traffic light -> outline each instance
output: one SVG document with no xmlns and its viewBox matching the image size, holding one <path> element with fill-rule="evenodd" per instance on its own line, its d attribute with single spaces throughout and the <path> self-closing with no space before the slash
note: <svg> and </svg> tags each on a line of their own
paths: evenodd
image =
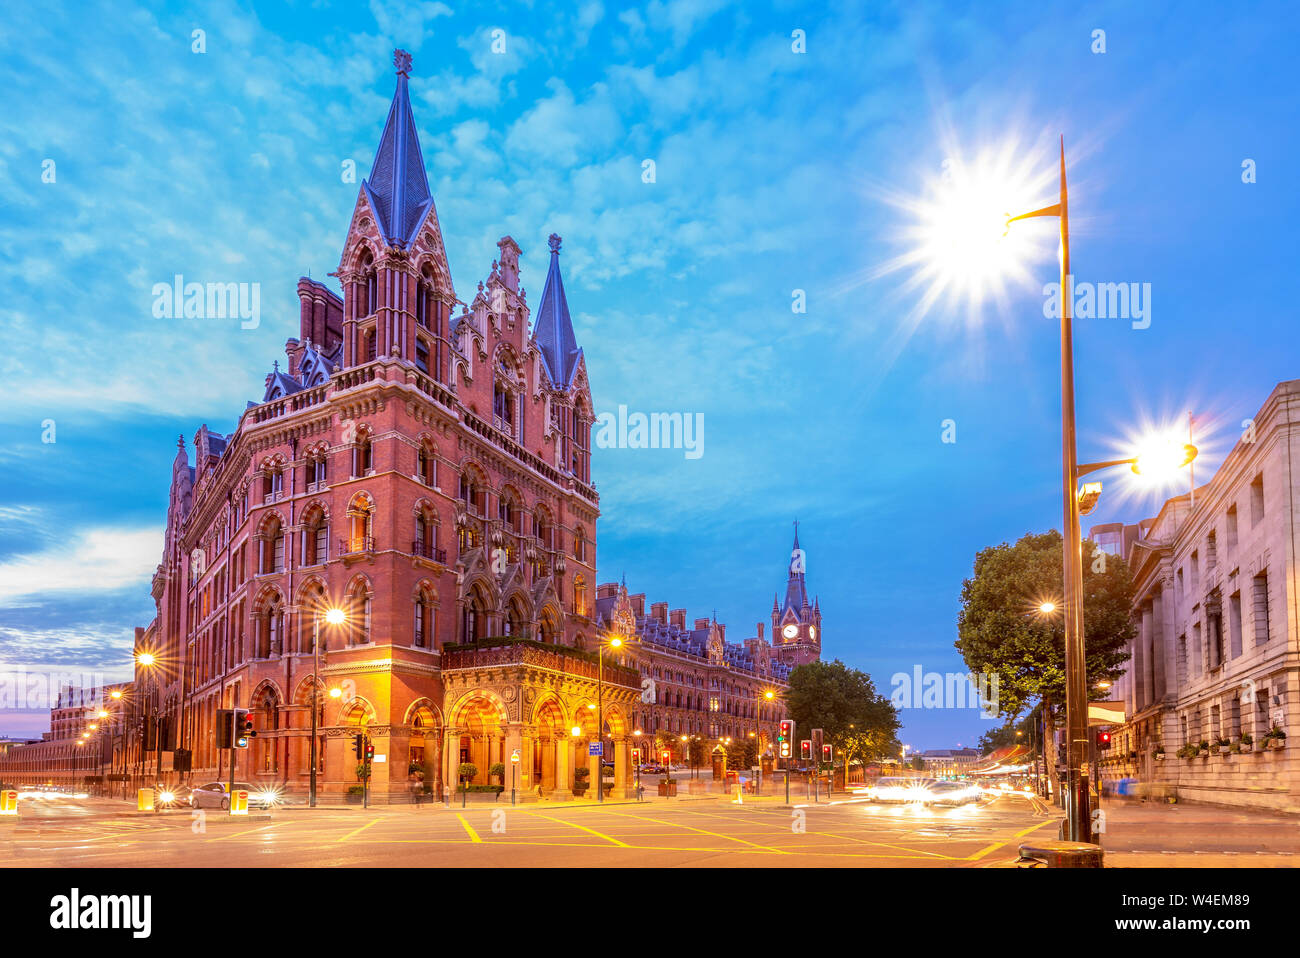
<svg viewBox="0 0 1300 958">
<path fill-rule="evenodd" d="M 1103 750 L 1110 749 L 1112 744 L 1110 731 L 1106 730 L 1098 730 L 1095 735 L 1095 745 L 1098 750 Z"/>
<path fill-rule="evenodd" d="M 253 729 L 253 723 L 248 711 L 243 709 L 233 709 L 234 748 L 248 748 L 250 738 L 255 737 L 256 733 Z"/>
<path fill-rule="evenodd" d="M 221 749 L 228 749 L 233 747 L 233 722 L 231 709 L 218 709 L 215 732 L 216 748 Z"/>
<path fill-rule="evenodd" d="M 812 744 L 811 740 L 801 740 L 800 745 L 800 758 L 806 761 L 811 759 L 812 755 Z"/>
<path fill-rule="evenodd" d="M 635 746 L 632 750 L 632 762 L 634 766 L 641 765 L 641 749 Z"/>
<path fill-rule="evenodd" d="M 365 736 L 361 734 L 354 735 L 354 754 L 357 760 L 361 760 L 365 753 Z"/>
<path fill-rule="evenodd" d="M 822 747 L 822 753 L 821 758 L 824 763 L 833 763 L 833 749 L 831 744 L 825 743 Z"/>
<path fill-rule="evenodd" d="M 783 720 L 779 723 L 778 738 L 778 754 L 780 758 L 790 758 L 792 754 L 792 746 L 794 730 L 794 722 L 791 720 Z"/>
<path fill-rule="evenodd" d="M 375 753 L 375 748 L 373 743 L 367 742 L 365 748 L 365 760 L 368 764 L 373 761 Z"/>
<path fill-rule="evenodd" d="M 662 760 L 665 766 L 669 765 L 670 756 L 671 752 L 665 749 L 662 753 Z"/>
</svg>

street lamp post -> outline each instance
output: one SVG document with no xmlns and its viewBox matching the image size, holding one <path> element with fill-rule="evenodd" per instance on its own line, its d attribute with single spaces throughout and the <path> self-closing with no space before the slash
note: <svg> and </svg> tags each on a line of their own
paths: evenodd
<svg viewBox="0 0 1300 958">
<path fill-rule="evenodd" d="M 1076 490 L 1077 462 L 1071 307 L 1068 281 L 1070 269 L 1067 184 L 1062 136 L 1060 150 L 1059 200 L 1057 204 L 1007 219 L 1007 224 L 1032 217 L 1055 216 L 1059 220 L 1061 313 L 1060 328 L 1060 353 L 1062 416 L 1062 479 L 1064 526 L 1063 546 L 1067 760 L 1065 839 L 1077 842 L 1089 842 L 1091 838 L 1089 806 L 1084 759 L 1087 742 L 1087 698 L 1082 599 L 1083 595 L 1080 514 Z"/>
<path fill-rule="evenodd" d="M 611 636 L 606 641 L 598 642 L 598 672 L 597 695 L 597 730 L 599 745 L 599 750 L 596 787 L 597 801 L 603 803 L 604 736 L 603 693 L 603 652 L 606 645 L 614 649 L 622 648 L 623 640 L 618 636 Z"/>
<path fill-rule="evenodd" d="M 318 613 L 314 618 L 313 649 L 313 680 L 310 758 L 309 807 L 316 807 L 317 803 L 318 746 L 319 677 L 320 617 Z M 344 621 L 344 614 L 341 609 L 331 608 L 324 613 L 327 624 L 336 625 Z"/>
</svg>

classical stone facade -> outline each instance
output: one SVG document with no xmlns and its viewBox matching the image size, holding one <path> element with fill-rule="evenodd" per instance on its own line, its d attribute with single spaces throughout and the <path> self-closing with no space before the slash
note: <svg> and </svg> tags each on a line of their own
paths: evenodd
<svg viewBox="0 0 1300 958">
<path fill-rule="evenodd" d="M 1264 739 L 1274 727 L 1292 736 L 1300 723 L 1300 594 L 1297 590 L 1297 547 L 1300 543 L 1300 380 L 1279 383 L 1209 483 L 1166 502 L 1157 516 L 1133 527 L 1093 529 L 1093 539 L 1128 544 L 1127 557 L 1136 585 L 1133 613 L 1138 630 L 1127 669 L 1113 692 L 1125 702 L 1126 723 L 1114 730 L 1111 750 L 1102 753 L 1102 777 L 1109 782 L 1128 776 L 1185 799 L 1231 805 L 1300 811 L 1300 760 L 1293 740 Z M 1188 744 L 1199 746 L 1195 756 L 1186 755 Z"/>
</svg>

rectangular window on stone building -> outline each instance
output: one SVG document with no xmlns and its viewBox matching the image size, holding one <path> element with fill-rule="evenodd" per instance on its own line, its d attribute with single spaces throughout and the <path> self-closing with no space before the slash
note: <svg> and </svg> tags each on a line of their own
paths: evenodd
<svg viewBox="0 0 1300 958">
<path fill-rule="evenodd" d="M 1243 646 L 1241 595 L 1239 591 L 1230 595 L 1229 612 L 1230 646 L 1230 654 L 1233 659 L 1242 654 Z"/>
<path fill-rule="evenodd" d="M 1238 539 L 1238 515 L 1236 503 L 1235 503 L 1228 508 L 1226 515 L 1226 546 L 1230 554 L 1236 548 Z"/>
<path fill-rule="evenodd" d="M 1216 532 L 1212 530 L 1208 534 L 1206 542 L 1206 565 L 1207 571 L 1212 570 L 1217 566 L 1217 539 Z"/>
<path fill-rule="evenodd" d="M 1266 571 L 1253 576 L 1253 604 L 1254 608 L 1253 625 L 1254 638 L 1256 646 L 1266 644 L 1270 637 L 1269 624 L 1268 577 Z"/>
<path fill-rule="evenodd" d="M 1193 551 L 1190 558 L 1189 569 L 1190 567 L 1190 586 L 1194 594 L 1198 590 L 1200 581 L 1200 567 L 1199 554 L 1197 551 Z"/>
<path fill-rule="evenodd" d="M 1191 674 L 1194 676 L 1199 675 L 1203 672 L 1205 660 L 1203 656 L 1202 641 L 1202 627 L 1199 622 L 1194 624 L 1193 629 L 1193 635 L 1191 653 L 1193 670 Z"/>
<path fill-rule="evenodd" d="M 1252 529 L 1264 517 L 1264 486 L 1262 472 L 1251 484 L 1250 489 L 1251 515 Z"/>
</svg>

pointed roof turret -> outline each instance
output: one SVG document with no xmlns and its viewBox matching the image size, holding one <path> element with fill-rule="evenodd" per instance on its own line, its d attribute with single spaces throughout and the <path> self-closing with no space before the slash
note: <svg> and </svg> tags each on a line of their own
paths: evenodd
<svg viewBox="0 0 1300 958">
<path fill-rule="evenodd" d="M 789 569 L 789 576 L 787 586 L 787 592 L 783 612 L 793 610 L 797 614 L 809 606 L 805 583 L 805 571 L 804 556 L 800 547 L 796 520 L 794 538 Z"/>
<path fill-rule="evenodd" d="M 540 350 L 549 375 L 553 384 L 563 387 L 570 385 L 582 353 L 576 343 L 559 268 L 559 252 L 562 238 L 553 233 L 549 236 L 550 263 L 533 330 L 533 340 Z"/>
<path fill-rule="evenodd" d="M 433 204 L 409 98 L 408 81 L 411 64 L 411 54 L 396 49 L 393 62 L 397 69 L 397 85 L 388 117 L 369 177 L 362 185 L 376 216 L 381 234 L 390 246 L 404 248 L 410 245 Z"/>
</svg>

